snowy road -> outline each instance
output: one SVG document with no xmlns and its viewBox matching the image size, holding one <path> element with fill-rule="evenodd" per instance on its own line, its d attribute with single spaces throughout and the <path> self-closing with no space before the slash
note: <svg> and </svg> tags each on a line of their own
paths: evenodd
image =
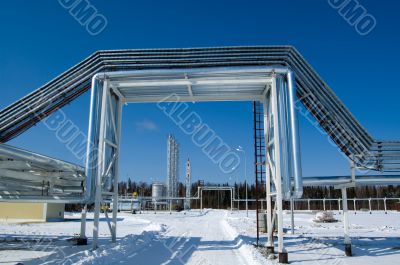
<svg viewBox="0 0 400 265">
<path fill-rule="evenodd" d="M 226 220 L 229 213 L 225 211 L 206 211 L 204 214 L 199 216 L 195 215 L 182 218 L 177 222 L 175 221 L 170 224 L 166 223 L 171 229 L 166 232 L 165 236 L 177 239 L 176 244 L 172 244 L 171 250 L 178 258 L 183 257 L 181 260 L 183 264 L 242 264 L 244 265 L 257 264 L 244 246 L 243 241 L 228 224 Z M 185 256 L 190 254 L 189 258 L 185 260 Z M 168 248 L 170 246 L 166 244 Z"/>
<path fill-rule="evenodd" d="M 32 246 L 19 247 L 0 250 L 0 264 L 15 264 L 18 260 L 25 265 L 36 264 L 121 264 L 156 265 L 160 264 L 167 265 L 217 265 L 222 264 L 239 265 L 258 265 L 261 257 L 252 246 L 245 244 L 240 235 L 228 224 L 227 219 L 232 215 L 227 211 L 218 211 L 206 210 L 202 213 L 195 211 L 185 213 L 149 213 L 136 215 L 121 213 L 118 228 L 118 244 L 111 244 L 107 235 L 107 229 L 104 220 L 102 223 L 100 248 L 94 252 L 90 252 L 90 246 L 81 247 L 66 245 L 65 238 L 73 235 L 73 231 L 79 231 L 79 222 L 72 222 L 0 226 L 0 233 L 12 233 L 14 237 L 22 235 L 26 238 L 38 238 L 40 234 L 46 235 L 46 239 L 55 241 L 49 241 Z M 88 231 L 91 231 L 92 222 L 88 221 Z M 59 225 L 63 225 L 64 229 L 59 230 Z"/>
</svg>

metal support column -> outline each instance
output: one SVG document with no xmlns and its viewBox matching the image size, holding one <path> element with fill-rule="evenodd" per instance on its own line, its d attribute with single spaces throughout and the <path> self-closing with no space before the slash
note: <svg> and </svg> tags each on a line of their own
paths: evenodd
<svg viewBox="0 0 400 265">
<path fill-rule="evenodd" d="M 385 196 L 384 201 L 384 209 L 386 215 L 387 213 L 387 207 L 386 200 L 387 200 Z"/>
<path fill-rule="evenodd" d="M 349 219 L 348 212 L 347 193 L 347 188 L 345 187 L 344 186 L 341 190 L 342 194 L 343 212 L 344 235 L 345 256 L 352 256 L 351 240 L 349 234 Z"/>
<path fill-rule="evenodd" d="M 290 201 L 291 218 L 291 232 L 293 236 L 294 234 L 294 224 L 295 226 L 294 219 L 294 201 L 292 197 Z"/>
<path fill-rule="evenodd" d="M 231 214 L 233 211 L 233 188 L 230 189 L 230 194 L 231 196 L 230 195 L 231 199 Z"/>
<path fill-rule="evenodd" d="M 270 163 L 268 163 L 268 174 L 266 171 L 266 208 L 267 208 L 266 212 L 267 230 L 268 234 L 266 248 L 267 246 L 267 254 L 270 254 L 274 253 L 273 231 L 272 222 L 272 204 L 271 187 L 272 181 L 271 183 L 271 178 L 272 172 Z M 264 125 L 264 131 L 265 147 L 266 151 L 265 152 L 268 159 L 269 159 L 269 139 L 270 131 L 269 133 L 270 127 L 269 122 L 269 106 L 270 102 L 266 98 L 263 102 Z"/>
<path fill-rule="evenodd" d="M 259 136 L 260 127 L 260 121 L 257 119 L 259 115 L 260 109 L 260 102 L 254 100 L 253 105 L 253 122 L 254 148 L 255 178 L 255 191 L 256 213 L 256 244 L 258 247 L 259 243 L 259 187 L 258 168 L 259 164 L 258 163 L 260 154 L 259 153 L 258 145 L 259 139 L 262 136 Z M 266 159 L 263 156 L 261 159 L 262 162 L 262 158 Z"/>
<path fill-rule="evenodd" d="M 277 220 L 278 246 L 278 258 L 280 263 L 288 263 L 288 254 L 284 247 L 283 240 L 283 199 L 288 201 L 292 198 L 298 198 L 302 196 L 301 162 L 300 158 L 296 112 L 294 102 L 294 97 L 296 89 L 294 83 L 294 73 L 289 70 L 285 75 L 273 73 L 271 85 L 264 90 L 264 127 L 266 155 L 269 175 L 268 173 L 266 186 L 267 192 L 267 211 L 268 239 L 267 248 L 273 249 L 272 237 L 273 235 L 272 198 L 273 195 L 275 198 L 275 205 Z M 293 176 L 293 182 L 290 180 Z M 274 192 L 271 192 L 272 187 Z"/>
<path fill-rule="evenodd" d="M 93 238 L 93 242 L 92 247 L 94 251 L 97 247 L 99 231 L 99 224 L 100 210 L 102 198 L 102 179 L 105 169 L 104 164 L 105 154 L 104 150 L 105 148 L 105 144 L 104 142 L 106 134 L 105 129 L 106 131 L 106 121 L 107 103 L 107 99 L 109 95 L 109 88 L 108 81 L 104 80 L 102 92 L 102 98 L 100 112 L 100 125 L 99 138 L 97 158 L 98 158 L 98 166 L 97 164 L 98 169 L 96 178 L 95 191 L 95 204 L 94 217 Z"/>
<path fill-rule="evenodd" d="M 283 239 L 283 208 L 282 185 L 281 162 L 281 149 L 279 123 L 279 119 L 278 115 L 279 111 L 278 101 L 278 97 L 277 78 L 275 77 L 272 82 L 271 91 L 271 101 L 272 107 L 274 143 L 275 159 L 274 163 L 275 169 L 274 184 L 275 182 L 276 194 L 277 216 L 278 224 L 277 228 L 278 236 L 278 256 L 279 262 L 284 263 L 288 263 L 287 253 L 284 248 Z"/>
<path fill-rule="evenodd" d="M 115 127 L 116 131 L 115 132 L 115 141 L 117 146 L 118 146 L 117 150 L 115 150 L 116 158 L 114 164 L 115 172 L 114 170 L 113 189 L 113 202 L 112 200 L 113 206 L 112 227 L 112 242 L 116 242 L 117 228 L 117 224 L 118 202 L 118 192 L 119 172 L 118 161 L 121 132 L 122 122 L 122 109 L 123 105 L 122 105 L 121 101 L 118 102 L 117 111 L 117 123 Z"/>
<path fill-rule="evenodd" d="M 200 189 L 200 213 L 204 212 L 203 211 L 203 198 L 202 193 L 203 195 L 203 191 L 204 190 Z"/>
<path fill-rule="evenodd" d="M 77 245 L 87 245 L 86 228 L 86 224 L 87 208 L 87 204 L 85 204 L 82 210 L 81 215 L 81 224 L 80 235 L 77 241 Z"/>
<path fill-rule="evenodd" d="M 96 249 L 98 244 L 100 211 L 103 195 L 108 196 L 112 196 L 113 213 L 112 222 L 109 226 L 112 237 L 112 241 L 116 242 L 117 209 L 118 211 L 118 161 L 120 142 L 119 140 L 120 136 L 122 109 L 122 99 L 119 94 L 114 91 L 109 82 L 104 76 L 96 76 L 92 78 L 96 81 L 96 78 L 103 78 L 103 87 L 97 92 L 92 90 L 92 93 L 98 93 L 96 97 L 91 97 L 96 99 L 100 105 L 97 104 L 91 105 L 91 111 L 96 118 L 90 129 L 94 133 L 92 139 L 95 139 L 89 149 L 89 163 L 90 171 L 95 180 L 95 196 L 94 201 L 95 205 L 93 235 L 93 249 Z"/>
<path fill-rule="evenodd" d="M 369 207 L 369 213 L 372 214 L 372 209 L 371 198 L 368 199 Z"/>
</svg>

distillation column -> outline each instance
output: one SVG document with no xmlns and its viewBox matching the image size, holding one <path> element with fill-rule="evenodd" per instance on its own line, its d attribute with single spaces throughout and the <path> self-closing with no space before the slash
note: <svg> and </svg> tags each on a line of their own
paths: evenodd
<svg viewBox="0 0 400 265">
<path fill-rule="evenodd" d="M 187 159 L 186 168 L 186 176 L 185 180 L 186 192 L 186 198 L 184 206 L 185 211 L 186 210 L 190 210 L 191 208 L 190 202 L 192 201 L 190 200 L 191 194 L 191 167 L 189 158 Z"/>
</svg>

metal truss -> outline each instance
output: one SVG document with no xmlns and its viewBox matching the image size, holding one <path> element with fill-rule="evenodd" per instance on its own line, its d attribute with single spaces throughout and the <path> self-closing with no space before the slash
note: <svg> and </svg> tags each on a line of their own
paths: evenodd
<svg viewBox="0 0 400 265">
<path fill-rule="evenodd" d="M 90 117 L 89 124 L 89 132 L 88 151 L 86 171 L 87 179 L 87 192 L 86 203 L 95 202 L 93 237 L 93 248 L 97 248 L 97 243 L 99 232 L 99 220 L 101 203 L 107 198 L 112 197 L 113 209 L 117 209 L 118 201 L 118 167 L 120 143 L 120 137 L 123 99 L 120 94 L 110 83 L 106 76 L 102 78 L 94 77 L 93 82 Z M 112 237 L 112 241 L 116 242 L 117 211 L 113 211 L 112 222 L 109 226 Z M 83 222 L 81 233 L 81 237 L 85 237 L 85 219 Z M 82 215 L 86 218 L 86 212 Z M 109 222 L 108 217 L 106 213 L 107 222 Z"/>
</svg>

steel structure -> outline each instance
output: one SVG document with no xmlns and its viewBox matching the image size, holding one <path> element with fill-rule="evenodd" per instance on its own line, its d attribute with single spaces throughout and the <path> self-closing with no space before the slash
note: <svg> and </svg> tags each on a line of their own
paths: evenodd
<svg viewBox="0 0 400 265">
<path fill-rule="evenodd" d="M 297 126 L 294 102 L 295 89 L 293 72 L 289 68 L 276 66 L 274 67 L 258 66 L 256 67 L 218 67 L 195 69 L 173 69 L 109 72 L 97 74 L 93 77 L 93 83 L 91 109 L 91 117 L 98 119 L 96 123 L 91 123 L 89 131 L 92 144 L 88 145 L 88 161 L 95 163 L 94 167 L 89 167 L 87 174 L 88 181 L 94 180 L 95 192 L 95 204 L 94 247 L 96 246 L 98 231 L 98 213 L 102 199 L 102 195 L 113 195 L 113 204 L 117 205 L 117 192 L 115 188 L 111 194 L 111 186 L 106 184 L 119 182 L 116 167 L 118 161 L 119 139 L 119 130 L 121 126 L 121 107 L 123 103 L 146 102 L 157 102 L 162 109 L 182 101 L 261 100 L 265 109 L 264 124 L 268 123 L 265 139 L 269 139 L 266 149 L 269 165 L 270 183 L 274 188 L 278 206 L 279 252 L 285 254 L 283 239 L 282 200 L 301 196 L 302 191 L 301 180 L 300 160 L 298 146 Z M 169 150 L 170 156 L 176 157 L 176 142 L 170 137 L 171 142 Z M 116 219 L 113 215 L 112 235 L 115 241 Z M 269 207 L 268 219 L 272 220 L 272 211 Z M 290 178 L 294 179 L 292 187 Z"/>
<path fill-rule="evenodd" d="M 235 189 L 234 187 L 226 186 L 201 186 L 199 187 L 198 188 L 198 194 L 200 201 L 200 211 L 202 214 L 203 210 L 203 191 L 229 191 L 230 193 L 231 205 L 230 209 L 232 213 L 233 209 L 233 202 L 235 201 L 234 196 L 235 198 Z"/>
<path fill-rule="evenodd" d="M 7 201 L 11 200 L 28 201 L 57 200 L 61 203 L 65 203 L 82 202 L 84 199 L 85 185 L 85 177 L 84 168 L 59 160 L 3 144 L 0 144 L 0 201 Z"/>
<path fill-rule="evenodd" d="M 353 154 L 357 165 L 381 171 L 393 171 L 400 170 L 400 141 L 383 141 L 372 138 L 353 116 L 327 85 L 304 59 L 296 49 L 290 46 L 248 46 L 243 47 L 192 48 L 180 49 L 124 50 L 98 51 L 83 61 L 20 100 L 5 108 L 0 113 L 0 142 L 5 142 L 20 134 L 59 108 L 67 104 L 91 88 L 91 79 L 96 73 L 133 70 L 156 69 L 185 69 L 211 67 L 253 66 L 272 66 L 276 65 L 290 67 L 296 75 L 297 95 L 299 99 L 314 116 L 321 126 L 344 153 L 349 156 Z"/>
<path fill-rule="evenodd" d="M 167 196 L 170 197 L 178 197 L 178 193 L 179 167 L 178 168 L 179 162 L 179 144 L 171 134 L 169 134 L 167 140 L 167 178 L 166 182 Z"/>
<path fill-rule="evenodd" d="M 283 234 L 282 201 L 300 197 L 302 193 L 301 163 L 298 142 L 298 131 L 296 117 L 295 95 L 308 110 L 337 145 L 351 160 L 353 164 L 352 168 L 364 168 L 384 172 L 400 171 L 400 142 L 375 140 L 369 135 L 327 85 L 296 50 L 289 46 L 261 46 L 259 47 L 238 47 L 138 50 L 99 51 L 43 86 L 0 112 L 0 142 L 5 142 L 15 137 L 91 88 L 91 107 L 88 139 L 84 203 L 95 202 L 95 214 L 93 236 L 93 244 L 96 248 L 99 229 L 99 217 L 101 201 L 112 198 L 113 208 L 117 210 L 118 200 L 118 168 L 122 107 L 124 103 L 147 102 L 156 102 L 161 103 L 183 101 L 226 101 L 241 100 L 262 102 L 266 161 L 268 166 L 266 182 L 268 215 L 267 219 L 268 227 L 272 226 L 272 196 L 276 202 L 278 217 L 278 252 L 284 261 L 286 252 L 283 246 Z M 116 235 L 116 210 L 110 229 L 114 242 Z M 354 173 L 348 185 L 357 181 Z M 268 246 L 272 247 L 272 240 L 269 235 Z M 82 234 L 85 226 L 83 217 Z"/>
</svg>

